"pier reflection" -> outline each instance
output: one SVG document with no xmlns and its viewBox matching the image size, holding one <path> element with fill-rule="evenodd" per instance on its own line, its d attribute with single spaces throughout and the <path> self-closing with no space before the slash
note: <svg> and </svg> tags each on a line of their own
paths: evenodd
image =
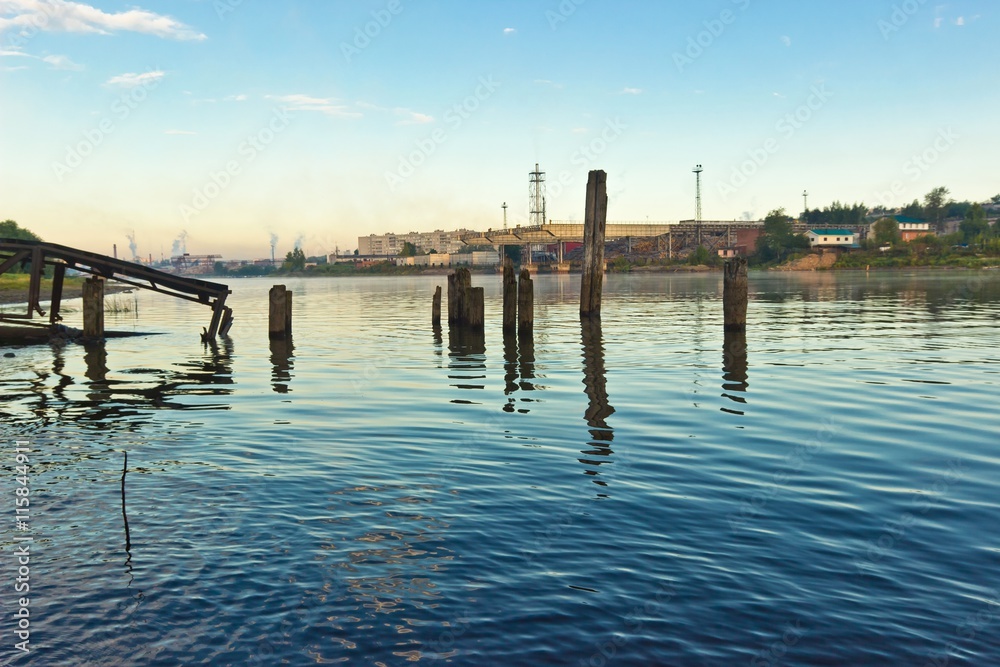
<svg viewBox="0 0 1000 667">
<path fill-rule="evenodd" d="M 724 338 L 723 357 L 723 396 L 736 403 L 745 405 L 747 401 L 745 396 L 741 395 L 748 392 L 748 358 L 745 332 L 735 332 L 727 331 Z M 742 410 L 723 407 L 722 411 L 740 415 L 745 414 Z"/>
<path fill-rule="evenodd" d="M 600 476 L 599 467 L 611 463 L 612 450 L 611 445 L 614 438 L 614 430 L 607 424 L 607 420 L 615 411 L 608 398 L 602 330 L 600 319 L 583 318 L 581 322 L 584 378 L 585 392 L 589 400 L 585 418 L 591 437 L 587 444 L 589 448 L 581 451 L 584 457 L 578 460 L 589 468 L 584 473 L 596 477 Z M 600 479 L 593 479 L 594 483 L 606 487 L 607 483 Z"/>
<path fill-rule="evenodd" d="M 486 353 L 485 334 L 483 330 L 475 330 L 463 327 L 451 326 L 449 330 L 449 340 L 448 379 L 453 381 L 451 386 L 463 390 L 471 390 L 476 391 L 485 390 L 486 370 Z M 453 399 L 449 402 L 456 404 L 479 404 L 479 402 L 468 399 Z"/>
<path fill-rule="evenodd" d="M 106 342 L 92 342 L 84 344 L 53 342 L 50 347 L 52 354 L 51 371 L 36 368 L 32 379 L 15 381 L 10 388 L 14 392 L 4 398 L 14 405 L 18 405 L 32 414 L 38 425 L 69 419 L 80 427 L 106 428 L 120 426 L 127 427 L 152 420 L 152 410 L 230 410 L 228 402 L 209 402 L 189 400 L 197 396 L 226 397 L 232 394 L 232 340 L 227 338 L 219 345 L 207 346 L 204 354 L 164 369 L 146 368 L 112 370 L 114 364 Z M 82 370 L 72 370 L 83 358 Z"/>
<path fill-rule="evenodd" d="M 283 394 L 291 393 L 290 383 L 293 376 L 294 364 L 294 345 L 292 335 L 286 338 L 270 340 L 270 359 L 272 366 L 271 382 L 273 392 Z"/>
<path fill-rule="evenodd" d="M 515 394 L 520 391 L 534 391 L 541 388 L 534 383 L 535 377 L 535 349 L 533 337 L 529 336 L 518 337 L 513 335 L 506 335 L 504 339 L 504 354 L 505 388 L 504 393 L 507 399 L 502 410 L 511 413 L 515 412 L 525 414 L 531 411 L 525 406 L 518 407 L 518 403 L 537 403 L 537 399 L 525 397 L 515 398 Z"/>
</svg>

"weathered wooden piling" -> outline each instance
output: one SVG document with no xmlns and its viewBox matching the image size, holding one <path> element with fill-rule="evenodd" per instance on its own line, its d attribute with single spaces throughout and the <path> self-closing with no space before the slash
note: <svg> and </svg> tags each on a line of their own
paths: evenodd
<svg viewBox="0 0 1000 667">
<path fill-rule="evenodd" d="M 269 292 L 269 339 L 283 339 L 291 336 L 292 326 L 292 293 L 283 285 L 274 285 Z"/>
<path fill-rule="evenodd" d="M 485 313 L 485 303 L 484 288 L 480 287 L 467 287 L 464 301 L 465 309 L 462 325 L 474 330 L 484 329 Z"/>
<path fill-rule="evenodd" d="M 748 291 L 747 260 L 743 258 L 736 258 L 726 261 L 724 268 L 724 289 L 723 293 L 724 323 L 725 331 L 736 332 L 745 331 L 748 302 Z"/>
<path fill-rule="evenodd" d="M 522 269 L 517 286 L 518 292 L 517 305 L 518 327 L 518 335 L 521 337 L 529 337 L 533 335 L 534 305 L 533 282 L 528 269 Z"/>
<path fill-rule="evenodd" d="M 503 265 L 503 334 L 510 335 L 516 332 L 518 324 L 518 302 L 519 298 L 518 285 L 515 275 L 513 261 L 509 258 L 505 258 Z"/>
<path fill-rule="evenodd" d="M 581 302 L 580 309 L 581 317 L 600 317 L 604 272 L 604 251 L 608 200 L 607 195 L 607 173 L 598 169 L 589 173 L 586 201 L 586 210 L 584 226 L 584 256 L 582 268 Z"/>
<path fill-rule="evenodd" d="M 437 286 L 433 297 L 432 306 L 432 325 L 436 326 L 440 326 L 441 322 L 442 291 L 441 286 Z"/>
<path fill-rule="evenodd" d="M 82 293 L 83 303 L 83 338 L 88 339 L 102 339 L 105 333 L 104 318 L 104 279 L 99 277 L 93 277 L 85 280 Z"/>
<path fill-rule="evenodd" d="M 456 271 L 448 276 L 448 311 L 449 323 L 461 324 L 467 309 L 465 302 L 467 291 L 471 286 L 471 272 L 465 267 L 456 269 Z"/>
</svg>

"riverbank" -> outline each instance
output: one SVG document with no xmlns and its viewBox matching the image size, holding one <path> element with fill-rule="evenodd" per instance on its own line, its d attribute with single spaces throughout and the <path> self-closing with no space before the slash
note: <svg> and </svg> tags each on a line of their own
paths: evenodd
<svg viewBox="0 0 1000 667">
<path fill-rule="evenodd" d="M 0 305 L 26 304 L 28 300 L 29 284 L 30 277 L 26 274 L 5 274 L 0 276 Z M 84 278 L 68 277 L 64 280 L 62 297 L 63 301 L 82 297 Z M 119 284 L 109 281 L 105 287 L 105 294 L 108 295 L 127 291 L 133 288 L 127 285 Z M 43 301 L 50 299 L 52 284 L 52 279 L 42 279 L 41 292 Z"/>
</svg>

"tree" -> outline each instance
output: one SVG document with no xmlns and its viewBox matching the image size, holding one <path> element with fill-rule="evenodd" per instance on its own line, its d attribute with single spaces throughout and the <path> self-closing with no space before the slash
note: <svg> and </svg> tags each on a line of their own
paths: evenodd
<svg viewBox="0 0 1000 667">
<path fill-rule="evenodd" d="M 404 241 L 402 249 L 399 251 L 398 256 L 403 257 L 411 257 L 416 256 L 417 252 L 416 246 L 412 242 Z"/>
<path fill-rule="evenodd" d="M 288 252 L 282 266 L 282 269 L 288 271 L 300 271 L 304 270 L 306 261 L 306 256 L 301 248 L 296 248 L 292 251 Z"/>
<path fill-rule="evenodd" d="M 1000 194 L 997 194 L 991 198 L 991 202 L 995 205 L 1000 205 Z"/>
<path fill-rule="evenodd" d="M 877 221 L 873 227 L 873 231 L 876 243 L 880 244 L 897 243 L 901 241 L 901 236 L 898 222 L 893 217 L 884 217 Z"/>
<path fill-rule="evenodd" d="M 779 261 L 789 254 L 790 250 L 808 248 L 809 244 L 808 240 L 805 236 L 794 234 L 792 224 L 784 209 L 777 209 L 770 212 L 764 221 L 763 232 L 757 241 L 756 248 L 758 259 L 764 262 Z"/>
<path fill-rule="evenodd" d="M 688 258 L 689 264 L 697 266 L 698 265 L 704 265 L 709 263 L 710 259 L 710 254 L 708 249 L 704 245 L 699 245 L 696 250 L 691 253 Z"/>
<path fill-rule="evenodd" d="M 965 242 L 973 241 L 981 236 L 986 237 L 991 235 L 991 229 L 984 210 L 981 205 L 977 203 L 972 206 L 966 215 L 964 220 L 960 224 L 960 231 Z"/>
<path fill-rule="evenodd" d="M 948 196 L 951 192 L 944 186 L 935 188 L 925 195 L 924 202 L 926 216 L 934 223 L 936 231 L 943 232 L 943 223 L 945 210 L 949 204 Z"/>
<path fill-rule="evenodd" d="M 4 239 L 40 241 L 43 240 L 35 234 L 28 230 L 19 226 L 15 221 L 8 219 L 0 223 L 0 238 Z"/>
<path fill-rule="evenodd" d="M 919 201 L 915 199 L 912 203 L 902 208 L 901 213 L 904 216 L 919 219 L 925 219 L 925 212 Z"/>
</svg>

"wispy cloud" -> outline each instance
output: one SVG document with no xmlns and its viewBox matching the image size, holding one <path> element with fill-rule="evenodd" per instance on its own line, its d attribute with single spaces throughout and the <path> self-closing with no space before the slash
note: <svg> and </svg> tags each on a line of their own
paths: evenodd
<svg viewBox="0 0 1000 667">
<path fill-rule="evenodd" d="M 773 92 L 773 96 L 778 98 L 785 99 L 786 97 L 787 96 L 778 92 Z"/>
<path fill-rule="evenodd" d="M 517 30 L 514 28 L 508 27 L 503 30 L 503 34 L 506 35 L 511 35 L 516 34 Z"/>
<path fill-rule="evenodd" d="M 224 98 L 224 101 L 237 102 L 243 102 L 248 100 L 248 95 L 244 94 L 238 94 L 236 95 L 231 95 Z"/>
<path fill-rule="evenodd" d="M 151 71 L 143 73 L 126 73 L 111 78 L 103 85 L 113 87 L 134 88 L 143 85 L 149 85 L 159 81 L 165 76 L 165 72 L 161 71 Z"/>
<path fill-rule="evenodd" d="M 82 65 L 74 62 L 66 56 L 60 55 L 50 55 L 42 58 L 45 63 L 49 64 L 52 68 L 60 70 L 81 71 L 86 68 Z"/>
<path fill-rule="evenodd" d="M 282 104 L 290 111 L 320 112 L 333 117 L 350 118 L 361 118 L 362 114 L 337 100 L 326 98 L 320 98 L 302 94 L 293 94 L 289 95 L 268 95 L 264 97 Z"/>
<path fill-rule="evenodd" d="M 792 44 L 792 40 L 790 36 L 785 35 L 780 38 L 782 42 L 786 47 L 790 47 Z"/>
<path fill-rule="evenodd" d="M 959 16 L 955 21 L 955 25 L 960 27 L 965 25 L 965 19 L 963 16 Z"/>
<path fill-rule="evenodd" d="M 556 89 L 562 89 L 565 87 L 564 84 L 557 83 L 553 81 L 545 79 L 537 79 L 533 81 L 537 85 L 541 85 L 548 86 L 552 87 Z"/>
<path fill-rule="evenodd" d="M 434 122 L 433 116 L 417 112 L 403 108 L 398 108 L 394 110 L 395 115 L 402 117 L 402 120 L 398 121 L 396 125 L 411 125 L 428 124 Z"/>
<path fill-rule="evenodd" d="M 164 131 L 164 134 L 168 135 L 181 136 L 195 136 L 199 133 L 192 131 L 176 129 L 169 129 Z"/>
<path fill-rule="evenodd" d="M 50 31 L 108 34 L 119 32 L 136 32 L 149 34 L 164 38 L 199 41 L 206 39 L 206 35 L 169 16 L 138 8 L 109 13 L 90 5 L 68 0 L 0 0 L 0 32 L 10 29 L 40 29 Z"/>
<path fill-rule="evenodd" d="M 644 91 L 640 88 L 630 87 L 626 87 L 619 93 L 625 95 L 641 95 Z"/>
</svg>

